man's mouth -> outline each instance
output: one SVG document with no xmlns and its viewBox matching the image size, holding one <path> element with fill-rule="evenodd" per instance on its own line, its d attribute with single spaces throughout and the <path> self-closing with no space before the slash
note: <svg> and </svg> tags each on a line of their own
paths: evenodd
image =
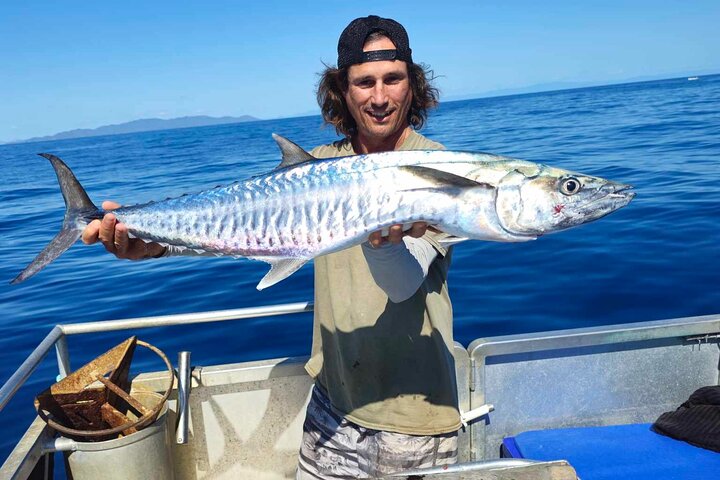
<svg viewBox="0 0 720 480">
<path fill-rule="evenodd" d="M 381 122 L 391 115 L 393 113 L 393 109 L 389 111 L 378 112 L 372 111 L 367 111 L 368 114 L 376 121 Z"/>
</svg>

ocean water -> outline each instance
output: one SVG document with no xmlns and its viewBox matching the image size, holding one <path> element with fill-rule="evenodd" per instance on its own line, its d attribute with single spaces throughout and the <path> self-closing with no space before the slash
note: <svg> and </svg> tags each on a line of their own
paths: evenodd
<svg viewBox="0 0 720 480">
<path fill-rule="evenodd" d="M 466 345 L 475 338 L 514 333 L 635 322 L 720 313 L 720 75 L 693 80 L 679 79 L 444 103 L 431 117 L 423 133 L 451 149 L 490 152 L 545 163 L 634 185 L 638 196 L 629 206 L 597 222 L 523 244 L 467 242 L 456 247 L 449 283 L 455 312 L 455 339 Z M 337 138 L 332 130 L 323 128 L 318 116 L 239 124 L 17 145 L 0 145 L 0 312 L 0 381 L 5 382 L 54 324 L 226 309 L 312 300 L 312 268 L 307 266 L 282 283 L 259 293 L 254 287 L 268 268 L 263 263 L 227 258 L 171 258 L 140 262 L 118 261 L 99 246 L 77 245 L 37 276 L 18 286 L 7 285 L 57 232 L 65 209 L 51 166 L 35 153 L 53 152 L 69 164 L 96 203 L 109 198 L 128 205 L 228 183 L 271 170 L 281 157 L 270 135 L 276 131 L 308 149 Z M 195 366 L 309 354 L 311 339 L 311 314 L 139 331 L 139 337 L 162 348 L 173 361 L 180 350 L 190 350 Z M 0 453 L 5 457 L 33 417 L 32 397 L 53 382 L 58 369 L 51 353 L 0 416 Z M 73 369 L 130 335 L 121 333 L 69 337 Z M 148 355 L 137 362 L 138 370 L 158 370 L 162 366 Z"/>
</svg>

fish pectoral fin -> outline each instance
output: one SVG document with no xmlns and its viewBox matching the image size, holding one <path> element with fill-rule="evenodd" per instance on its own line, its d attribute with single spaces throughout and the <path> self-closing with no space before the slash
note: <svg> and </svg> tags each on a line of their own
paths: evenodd
<svg viewBox="0 0 720 480">
<path fill-rule="evenodd" d="M 421 186 L 406 189 L 401 191 L 434 192 L 442 192 L 453 195 L 459 195 L 463 190 L 479 188 L 490 191 L 496 188 L 488 183 L 479 182 L 448 172 L 427 167 L 415 165 L 397 167 L 401 170 L 410 173 L 415 177 L 422 180 L 427 183 Z"/>
<path fill-rule="evenodd" d="M 284 137 L 274 133 L 272 135 L 279 147 L 282 153 L 282 161 L 275 169 L 279 169 L 297 165 L 308 161 L 317 160 L 301 147 Z"/>
<path fill-rule="evenodd" d="M 283 280 L 291 275 L 303 266 L 310 259 L 300 258 L 268 257 L 249 257 L 253 259 L 263 261 L 271 265 L 270 271 L 266 274 L 258 284 L 256 288 L 262 290 L 275 284 Z"/>
<path fill-rule="evenodd" d="M 443 238 L 439 240 L 440 245 L 444 247 L 445 248 L 447 248 L 453 245 L 469 240 L 469 238 L 450 235 L 450 236 Z"/>
</svg>

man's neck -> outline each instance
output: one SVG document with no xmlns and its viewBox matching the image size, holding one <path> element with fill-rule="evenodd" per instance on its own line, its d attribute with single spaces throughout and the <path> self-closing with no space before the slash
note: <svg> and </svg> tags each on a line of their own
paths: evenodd
<svg viewBox="0 0 720 480">
<path fill-rule="evenodd" d="M 388 137 L 378 140 L 365 137 L 361 134 L 356 135 L 351 139 L 353 148 L 356 154 L 366 154 L 397 150 L 401 146 L 411 133 L 412 129 L 408 126 Z"/>
</svg>

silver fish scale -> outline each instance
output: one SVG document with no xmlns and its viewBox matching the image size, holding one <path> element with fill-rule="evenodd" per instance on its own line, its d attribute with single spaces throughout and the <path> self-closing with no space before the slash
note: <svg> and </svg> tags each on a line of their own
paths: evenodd
<svg viewBox="0 0 720 480">
<path fill-rule="evenodd" d="M 423 195 L 401 192 L 399 186 L 418 182 L 417 177 L 377 160 L 366 162 L 360 170 L 357 161 L 320 161 L 280 170 L 241 183 L 163 201 L 118 209 L 115 213 L 133 235 L 148 240 L 226 255 L 253 256 L 281 256 L 305 258 L 342 249 L 357 243 L 370 232 L 394 223 L 400 223 L 419 218 L 418 206 L 427 214 L 427 202 L 419 201 Z"/>
</svg>

